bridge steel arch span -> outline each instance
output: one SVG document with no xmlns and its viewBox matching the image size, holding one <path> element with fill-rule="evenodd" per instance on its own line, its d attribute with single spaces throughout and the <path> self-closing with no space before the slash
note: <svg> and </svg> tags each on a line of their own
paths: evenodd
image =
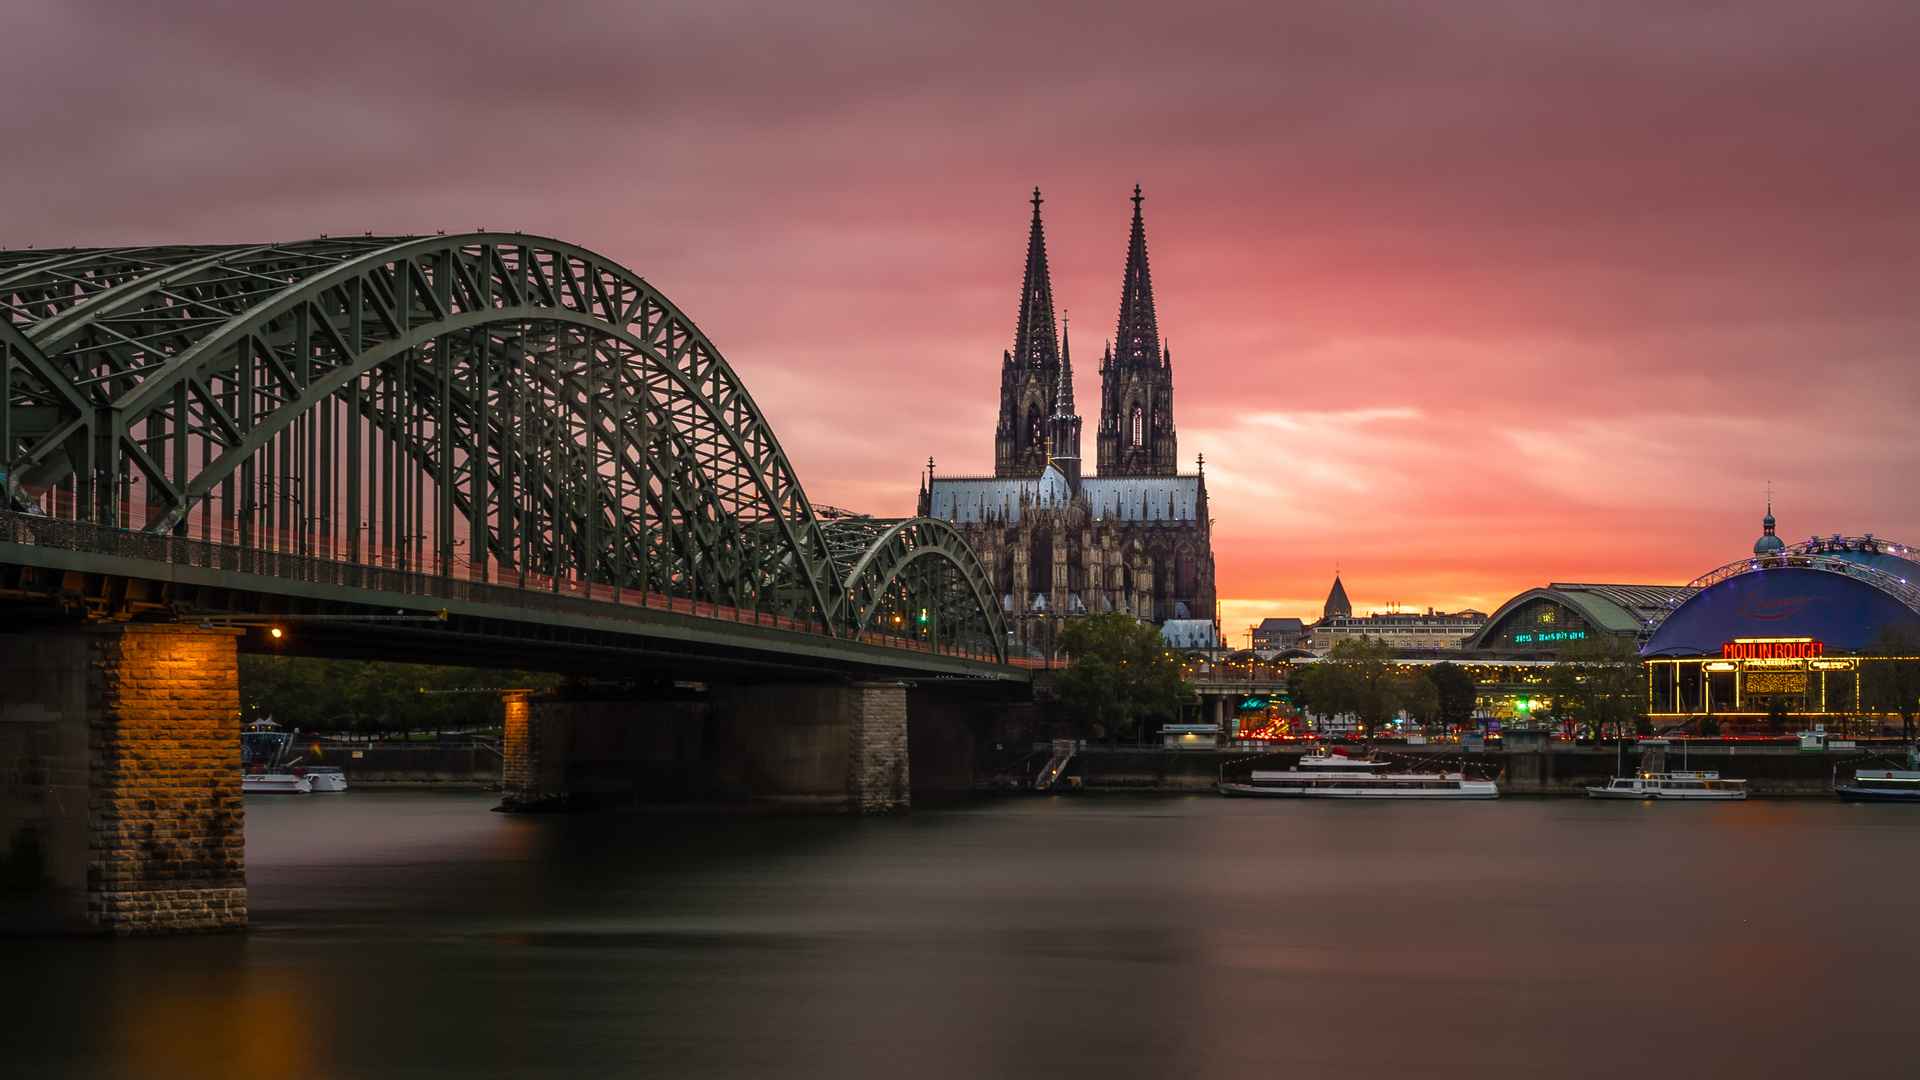
<svg viewBox="0 0 1920 1080">
<path fill-rule="evenodd" d="M 948 522 L 930 518 L 895 520 L 849 517 L 825 522 L 829 545 L 841 574 L 847 620 L 863 634 L 906 638 L 997 655 L 1004 651 L 1006 632 L 988 576 L 962 535 Z"/>
<path fill-rule="evenodd" d="M 792 618 L 839 636 L 858 636 L 877 609 L 861 577 L 849 578 L 770 427 L 735 372 L 692 321 L 636 273 L 575 244 L 519 235 L 480 233 L 422 238 L 345 238 L 250 246 L 132 248 L 0 253 L 0 341 L 6 372 L 0 443 L 6 508 L 165 535 L 537 588 L 621 589 Z M 887 530 L 885 544 L 909 549 L 864 563 L 885 589 L 932 588 L 904 537 L 927 529 Z M 955 580 L 983 577 L 971 552 L 943 540 L 929 545 Z M 977 615 L 954 613 L 951 625 L 985 624 L 995 658 L 1005 659 L 997 609 L 989 600 Z"/>
</svg>

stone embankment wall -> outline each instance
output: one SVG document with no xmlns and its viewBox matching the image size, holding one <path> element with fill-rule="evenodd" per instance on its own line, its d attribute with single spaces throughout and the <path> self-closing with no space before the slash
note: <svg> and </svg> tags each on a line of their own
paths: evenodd
<svg viewBox="0 0 1920 1080">
<path fill-rule="evenodd" d="M 1214 791 L 1222 764 L 1240 756 L 1213 752 L 1171 751 L 1160 748 L 1106 747 L 1091 745 L 1068 764 L 1067 776 L 1077 778 L 1085 791 Z M 1050 758 L 1051 744 L 1003 743 L 990 744 L 983 750 L 974 788 L 996 789 L 1023 786 L 1035 776 Z"/>
<path fill-rule="evenodd" d="M 1587 786 L 1601 786 L 1618 771 L 1631 774 L 1640 760 L 1632 746 L 1618 756 L 1612 748 L 1569 748 L 1530 752 L 1464 752 L 1457 746 L 1409 747 L 1395 744 L 1373 748 L 1376 757 L 1414 771 L 1455 771 L 1495 779 L 1503 795 L 1582 796 Z M 1212 791 L 1222 774 L 1242 778 L 1255 769 L 1288 769 L 1302 756 L 1297 750 L 1259 754 L 1245 750 L 1173 751 L 1090 745 L 1067 769 L 1089 791 Z M 1901 767 L 1898 751 L 1892 757 L 1857 750 L 1804 753 L 1791 746 L 1720 745 L 1689 748 L 1684 756 L 1677 750 L 1667 755 L 1665 769 L 1717 770 L 1723 777 L 1747 780 L 1747 791 L 1758 796 L 1831 796 L 1835 775 L 1847 776 L 1856 764 Z M 1044 743 L 988 743 L 976 756 L 975 789 L 1005 788 L 1033 778 L 1050 755 Z M 1353 747 L 1357 756 L 1366 748 Z"/>
<path fill-rule="evenodd" d="M 1755 796 L 1831 796 L 1836 773 L 1849 774 L 1855 765 L 1885 759 L 1856 751 L 1803 752 L 1792 746 L 1708 745 L 1667 753 L 1663 769 L 1718 771 L 1723 778 L 1746 780 L 1746 791 Z M 1395 752 L 1415 761 L 1441 759 L 1470 763 L 1482 756 L 1500 763 L 1499 785 L 1503 794 L 1584 795 L 1586 786 L 1602 786 L 1614 775 L 1631 775 L 1639 766 L 1639 756 L 1631 745 L 1618 755 L 1612 750 L 1577 748 L 1478 755 L 1451 753 L 1417 754 L 1421 748 L 1402 748 Z"/>
<path fill-rule="evenodd" d="M 387 786 L 495 787 L 502 783 L 503 754 L 493 746 L 468 743 L 425 743 L 416 745 L 348 746 L 326 746 L 317 757 L 308 750 L 303 763 L 341 768 L 350 785 Z"/>
</svg>

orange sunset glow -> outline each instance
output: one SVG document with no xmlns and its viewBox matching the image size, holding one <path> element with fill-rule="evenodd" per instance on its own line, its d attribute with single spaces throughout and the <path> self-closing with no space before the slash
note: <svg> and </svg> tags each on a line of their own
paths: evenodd
<svg viewBox="0 0 1920 1080">
<path fill-rule="evenodd" d="M 1920 541 L 1913 416 L 1920 407 L 1920 147 L 1911 136 L 1920 76 L 1908 53 L 1920 10 L 1899 4 L 1407 3 L 1334 4 L 564 5 L 471 22 L 423 6 L 335 3 L 324 20 L 279 4 L 10 4 L 0 75 L 7 96 L 4 243 L 45 247 L 277 240 L 312 236 L 514 230 L 577 241 L 648 276 L 715 340 L 769 417 L 813 501 L 891 516 L 910 514 L 928 457 L 946 474 L 991 472 L 1000 358 L 1012 342 L 1033 186 L 1042 189 L 1055 301 L 1070 319 L 1082 402 L 1096 400 L 1100 344 L 1114 333 L 1133 184 L 1141 184 L 1161 332 L 1172 349 L 1182 470 L 1204 453 L 1226 636 L 1267 615 L 1316 617 L 1337 565 L 1358 612 L 1401 606 L 1491 611 L 1515 592 L 1551 581 L 1681 583 L 1750 549 L 1770 490 L 1783 537 L 1842 532 Z M 64 82 L 53 58 L 83 40 L 97 76 Z"/>
</svg>

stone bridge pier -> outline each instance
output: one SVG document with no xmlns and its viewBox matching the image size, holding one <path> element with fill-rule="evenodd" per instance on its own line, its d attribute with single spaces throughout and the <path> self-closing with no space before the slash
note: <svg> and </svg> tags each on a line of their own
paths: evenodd
<svg viewBox="0 0 1920 1080">
<path fill-rule="evenodd" d="M 716 803 L 859 813 L 893 813 L 910 809 L 906 684 L 895 682 L 851 682 L 839 684 L 718 685 L 682 684 L 643 688 L 579 685 L 508 702 L 502 810 L 535 810 Z"/>
<path fill-rule="evenodd" d="M 121 935 L 242 929 L 247 919 L 239 755 L 238 631 L 170 625 L 111 624 L 36 629 L 33 633 L 0 633 L 0 931 L 95 932 Z"/>
</svg>

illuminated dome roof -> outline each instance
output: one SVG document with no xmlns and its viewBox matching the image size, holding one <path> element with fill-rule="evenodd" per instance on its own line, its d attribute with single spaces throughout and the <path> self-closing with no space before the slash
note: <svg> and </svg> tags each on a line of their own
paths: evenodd
<svg viewBox="0 0 1920 1080">
<path fill-rule="evenodd" d="M 1754 543 L 1753 550 L 1754 555 L 1769 555 L 1779 551 L 1785 547 L 1784 541 L 1775 535 L 1776 524 L 1769 501 L 1767 513 L 1763 520 L 1763 535 Z"/>
</svg>

